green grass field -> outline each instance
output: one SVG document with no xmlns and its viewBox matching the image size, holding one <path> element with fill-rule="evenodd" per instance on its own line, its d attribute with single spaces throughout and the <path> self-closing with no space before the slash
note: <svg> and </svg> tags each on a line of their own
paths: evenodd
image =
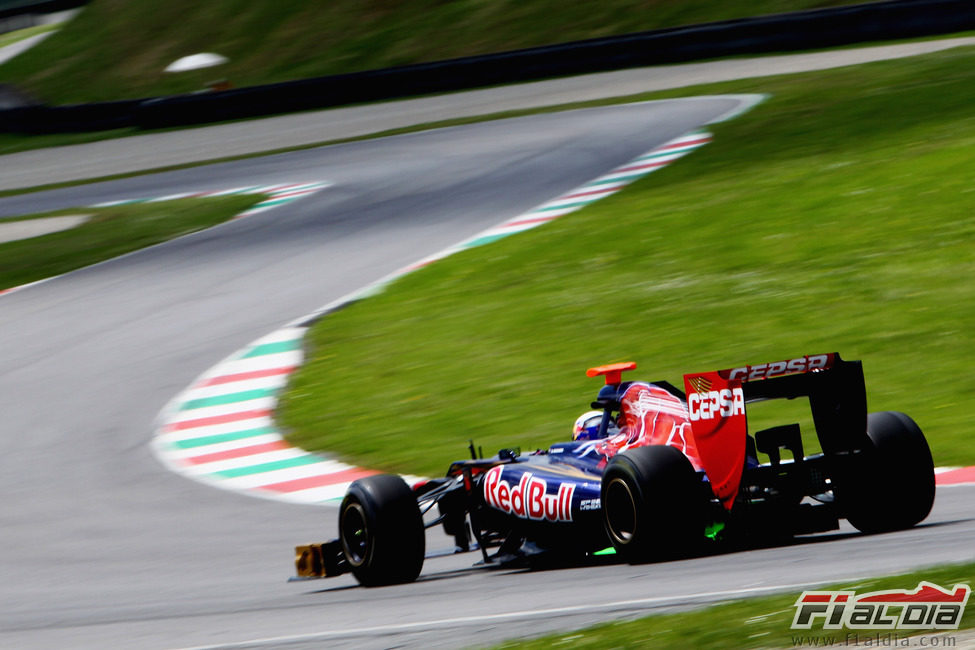
<svg viewBox="0 0 975 650">
<path fill-rule="evenodd" d="M 790 626 L 796 611 L 794 605 L 801 592 L 797 590 L 793 593 L 767 597 L 750 598 L 684 613 L 645 617 L 638 620 L 609 623 L 586 629 L 545 636 L 531 641 L 512 641 L 497 647 L 508 649 L 544 649 L 561 646 L 578 649 L 685 648 L 724 650 L 752 648 L 854 647 L 852 637 L 858 633 L 848 629 L 824 630 L 819 624 L 808 630 L 792 630 Z M 914 589 L 922 579 L 950 590 L 955 584 L 975 584 L 975 563 L 934 568 L 902 575 L 820 587 L 815 589 L 851 590 L 860 595 L 874 591 L 893 589 Z M 961 644 L 948 645 L 958 631 L 945 631 L 945 639 L 914 641 L 915 645 L 907 637 L 919 634 L 917 630 L 863 631 L 859 632 L 861 647 L 961 647 Z M 975 610 L 969 602 L 959 628 L 965 630 L 975 627 Z M 928 635 L 934 631 L 919 631 Z"/>
<path fill-rule="evenodd" d="M 92 215 L 85 223 L 74 228 L 31 238 L 0 243 L 0 289 L 14 287 L 58 275 L 215 225 L 231 218 L 264 199 L 263 194 L 213 198 L 189 199 L 99 208 L 86 207 L 28 216 L 32 219 L 64 215 Z M 4 218 L 0 223 L 11 221 Z"/>
<path fill-rule="evenodd" d="M 584 376 L 585 367 L 612 361 L 637 360 L 641 377 L 679 382 L 683 373 L 831 351 L 864 361 L 870 410 L 902 410 L 914 416 L 928 435 L 937 465 L 975 462 L 968 410 L 975 381 L 969 368 L 975 324 L 975 193 L 970 182 L 975 173 L 975 118 L 969 109 L 975 96 L 975 51 L 960 49 L 931 56 L 772 79 L 742 81 L 703 89 L 710 92 L 770 92 L 772 97 L 746 115 L 716 128 L 714 143 L 608 199 L 544 227 L 455 256 L 399 280 L 384 293 L 323 319 L 308 336 L 309 361 L 295 376 L 278 415 L 295 445 L 337 453 L 350 462 L 395 471 L 439 476 L 472 439 L 489 454 L 504 446 L 543 447 L 566 438 L 574 418 L 587 407 L 599 383 Z"/>
<path fill-rule="evenodd" d="M 29 91 L 45 101 L 56 104 L 124 99 L 194 91 L 221 77 L 237 87 L 458 57 L 695 23 L 853 3 L 849 0 L 727 0 L 717 3 L 706 0 L 605 0 L 599 3 L 566 3 L 555 0 L 465 0 L 443 1 L 337 0 L 325 3 L 308 0 L 213 0 L 203 3 L 186 0 L 150 4 L 120 0 L 92 0 L 77 17 L 29 53 L 0 66 L 0 79 Z M 180 57 L 201 52 L 218 52 L 232 61 L 224 66 L 182 74 L 164 73 L 164 67 Z"/>
</svg>

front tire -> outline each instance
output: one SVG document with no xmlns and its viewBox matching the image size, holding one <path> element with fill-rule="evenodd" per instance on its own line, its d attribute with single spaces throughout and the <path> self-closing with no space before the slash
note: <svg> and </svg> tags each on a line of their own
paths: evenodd
<svg viewBox="0 0 975 650">
<path fill-rule="evenodd" d="M 654 445 L 627 450 L 613 457 L 607 466 L 602 479 L 601 498 L 605 529 L 616 551 L 627 561 L 635 563 L 678 557 L 691 551 L 698 542 L 703 528 L 702 510 L 703 504 L 700 498 L 700 478 L 689 461 L 680 450 L 670 446 Z"/>
<path fill-rule="evenodd" d="M 867 435 L 871 443 L 839 486 L 838 494 L 845 516 L 854 527 L 865 533 L 885 532 L 912 527 L 927 517 L 933 505 L 935 494 L 934 464 L 928 445 L 920 428 L 908 415 L 898 412 L 880 412 L 868 414 Z"/>
<path fill-rule="evenodd" d="M 422 568 L 425 552 L 425 535 L 424 526 L 415 495 L 402 478 L 394 475 L 376 475 L 357 480 L 350 487 L 339 509 L 339 534 L 344 555 L 358 581 L 364 586 L 378 586 L 411 582 L 417 578 Z"/>
</svg>

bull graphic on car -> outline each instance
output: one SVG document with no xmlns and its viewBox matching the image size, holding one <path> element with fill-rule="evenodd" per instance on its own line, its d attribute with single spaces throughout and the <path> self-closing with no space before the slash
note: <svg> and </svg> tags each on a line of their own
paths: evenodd
<svg viewBox="0 0 975 650">
<path fill-rule="evenodd" d="M 410 582 L 419 578 L 426 555 L 425 529 L 440 525 L 454 541 L 454 552 L 478 551 L 485 566 L 505 566 L 553 557 L 584 562 L 611 552 L 625 561 L 642 562 L 695 554 L 716 543 L 734 546 L 836 529 L 843 518 L 864 533 L 913 527 L 930 513 L 935 494 L 933 461 L 922 431 L 910 417 L 898 411 L 868 413 L 862 364 L 830 353 L 684 375 L 683 391 L 666 381 L 623 381 L 623 373 L 637 369 L 635 362 L 617 363 L 588 369 L 587 375 L 605 380 L 572 440 L 529 453 L 507 448 L 490 458 L 479 458 L 470 444 L 471 458 L 453 462 L 443 477 L 408 485 L 401 477 L 381 473 L 352 482 L 338 512 L 338 539 L 295 548 L 298 578 L 328 577 L 350 572 L 365 586 Z M 791 423 L 750 431 L 747 411 L 756 401 L 807 399 L 814 433 L 821 451 L 806 455 L 800 423 Z"/>
</svg>

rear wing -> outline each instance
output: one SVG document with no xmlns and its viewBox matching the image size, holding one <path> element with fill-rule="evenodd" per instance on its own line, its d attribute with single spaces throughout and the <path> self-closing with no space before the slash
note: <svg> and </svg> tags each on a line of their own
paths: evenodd
<svg viewBox="0 0 975 650">
<path fill-rule="evenodd" d="M 703 373 L 686 374 L 684 380 L 691 426 L 702 464 L 712 484 L 712 489 L 727 508 L 731 507 L 739 486 L 745 459 L 747 425 L 746 404 L 769 399 L 790 399 L 808 397 L 815 427 L 824 455 L 851 453 L 869 444 L 866 434 L 867 409 L 865 384 L 861 361 L 844 361 L 837 352 Z"/>
</svg>

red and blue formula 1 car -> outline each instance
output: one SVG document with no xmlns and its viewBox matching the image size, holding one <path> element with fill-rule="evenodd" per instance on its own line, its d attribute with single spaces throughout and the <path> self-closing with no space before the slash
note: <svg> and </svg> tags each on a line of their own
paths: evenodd
<svg viewBox="0 0 975 650">
<path fill-rule="evenodd" d="M 637 368 L 633 362 L 590 368 L 589 377 L 604 376 L 605 383 L 591 407 L 597 410 L 592 426 L 577 422 L 575 439 L 527 455 L 508 448 L 492 458 L 473 458 L 452 463 L 445 477 L 409 486 L 397 475 L 374 475 L 352 483 L 339 509 L 339 539 L 295 548 L 298 577 L 326 577 L 352 572 L 361 584 L 371 586 L 410 582 L 419 576 L 425 557 L 425 528 L 441 525 L 454 538 L 458 552 L 479 548 L 486 564 L 543 557 L 582 558 L 610 548 L 629 562 L 645 562 L 693 553 L 712 541 L 778 538 L 836 529 L 841 517 L 865 533 L 913 527 L 929 514 L 935 495 L 933 460 L 921 429 L 902 412 L 867 413 L 863 366 L 833 353 L 684 376 L 684 392 L 666 382 L 622 381 L 622 373 Z M 786 424 L 749 433 L 747 412 L 753 403 L 764 400 L 806 398 L 821 452 L 805 456 L 799 424 Z"/>
</svg>

